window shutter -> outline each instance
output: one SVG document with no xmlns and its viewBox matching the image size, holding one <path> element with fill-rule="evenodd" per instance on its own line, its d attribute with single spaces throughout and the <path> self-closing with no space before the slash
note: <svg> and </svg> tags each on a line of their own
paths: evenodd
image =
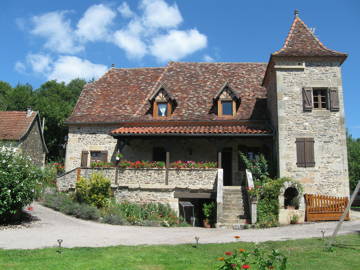
<svg viewBox="0 0 360 270">
<path fill-rule="evenodd" d="M 88 153 L 89 155 L 88 151 L 82 151 L 81 156 L 81 167 L 87 167 L 88 159 Z"/>
<path fill-rule="evenodd" d="M 104 162 L 108 162 L 108 151 L 101 151 L 101 160 Z"/>
<path fill-rule="evenodd" d="M 305 141 L 305 163 L 306 167 L 315 167 L 314 150 L 314 139 L 312 138 L 306 138 Z"/>
<path fill-rule="evenodd" d="M 297 166 L 300 167 L 306 167 L 305 158 L 305 139 L 303 138 L 299 138 L 297 139 L 296 140 L 297 161 Z"/>
<path fill-rule="evenodd" d="M 338 89 L 336 88 L 331 88 L 329 89 L 330 105 L 330 111 L 339 111 L 339 102 Z"/>
<path fill-rule="evenodd" d="M 312 88 L 308 87 L 304 87 L 303 90 L 303 110 L 309 112 L 311 112 L 313 107 Z"/>
</svg>

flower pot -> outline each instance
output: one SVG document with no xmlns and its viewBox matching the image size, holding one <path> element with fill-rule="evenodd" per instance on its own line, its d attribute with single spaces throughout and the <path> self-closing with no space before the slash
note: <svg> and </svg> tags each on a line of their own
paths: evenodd
<svg viewBox="0 0 360 270">
<path fill-rule="evenodd" d="M 210 224 L 208 219 L 204 219 L 203 222 L 203 227 L 206 228 L 211 228 L 211 224 Z"/>
</svg>

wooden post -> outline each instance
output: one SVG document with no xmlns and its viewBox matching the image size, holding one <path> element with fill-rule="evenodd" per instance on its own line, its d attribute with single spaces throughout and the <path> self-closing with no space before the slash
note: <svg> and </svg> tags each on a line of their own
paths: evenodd
<svg viewBox="0 0 360 270">
<path fill-rule="evenodd" d="M 218 153 L 218 168 L 222 168 L 222 153 L 220 150 Z"/>
<path fill-rule="evenodd" d="M 349 212 L 350 208 L 358 193 L 360 188 L 360 181 L 358 181 L 357 185 L 346 208 L 341 217 L 340 220 L 337 225 L 334 231 L 332 236 L 332 240 L 330 241 L 330 245 L 334 244 L 335 238 L 345 218 Z"/>
<path fill-rule="evenodd" d="M 165 184 L 168 185 L 169 170 L 168 172 L 168 170 L 170 166 L 170 152 L 168 151 L 166 151 L 166 171 L 165 180 Z"/>
<path fill-rule="evenodd" d="M 76 181 L 77 183 L 80 179 L 81 173 L 81 168 L 77 168 L 77 172 Z"/>
</svg>

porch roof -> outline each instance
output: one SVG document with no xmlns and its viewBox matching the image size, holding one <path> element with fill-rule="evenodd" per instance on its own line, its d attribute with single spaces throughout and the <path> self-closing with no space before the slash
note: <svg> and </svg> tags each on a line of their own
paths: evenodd
<svg viewBox="0 0 360 270">
<path fill-rule="evenodd" d="M 268 136 L 273 134 L 272 128 L 265 122 L 257 122 L 225 121 L 209 121 L 205 122 L 189 121 L 180 121 L 164 122 L 159 122 L 127 123 L 122 124 L 122 126 L 112 131 L 111 135 L 115 137 L 124 136 L 168 136 L 222 136 L 255 135 L 263 135 Z"/>
</svg>

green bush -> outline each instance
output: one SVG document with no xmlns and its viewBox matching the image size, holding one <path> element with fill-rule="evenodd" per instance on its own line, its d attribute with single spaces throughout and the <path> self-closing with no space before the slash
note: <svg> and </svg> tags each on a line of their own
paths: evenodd
<svg viewBox="0 0 360 270">
<path fill-rule="evenodd" d="M 100 173 L 93 173 L 89 179 L 82 177 L 80 179 L 76 184 L 76 188 L 75 197 L 78 202 L 90 204 L 100 208 L 104 207 L 108 205 L 111 194 L 111 190 L 110 188 L 111 184 L 110 180 L 105 177 Z"/>
<path fill-rule="evenodd" d="M 53 209 L 61 212 L 65 214 L 74 216 L 82 219 L 91 220 L 98 220 L 100 217 L 100 213 L 98 209 L 94 206 L 76 202 L 68 194 L 62 193 L 57 193 L 53 194 L 45 194 L 43 202 L 44 205 Z"/>
<path fill-rule="evenodd" d="M 269 176 L 269 166 L 268 162 L 264 156 L 263 154 L 258 155 L 253 159 L 249 159 L 244 153 L 240 152 L 240 158 L 245 165 L 246 169 L 250 170 L 253 176 L 254 180 L 262 184 Z"/>
<path fill-rule="evenodd" d="M 270 179 L 266 180 L 264 186 L 257 186 L 254 193 L 258 196 L 257 213 L 257 225 L 260 227 L 269 227 L 278 226 L 279 203 L 279 199 L 280 191 L 283 186 L 285 182 L 290 182 L 294 184 L 299 192 L 302 193 L 303 189 L 300 183 L 290 178 L 281 178 L 277 179 Z"/>
<path fill-rule="evenodd" d="M 36 191 L 42 180 L 42 174 L 41 170 L 31 163 L 30 159 L 21 155 L 21 154 L 15 152 L 9 148 L 2 146 L 0 149 L 0 223 L 7 222 L 13 219 L 20 210 L 26 205 L 31 203 L 36 196 Z"/>
</svg>

